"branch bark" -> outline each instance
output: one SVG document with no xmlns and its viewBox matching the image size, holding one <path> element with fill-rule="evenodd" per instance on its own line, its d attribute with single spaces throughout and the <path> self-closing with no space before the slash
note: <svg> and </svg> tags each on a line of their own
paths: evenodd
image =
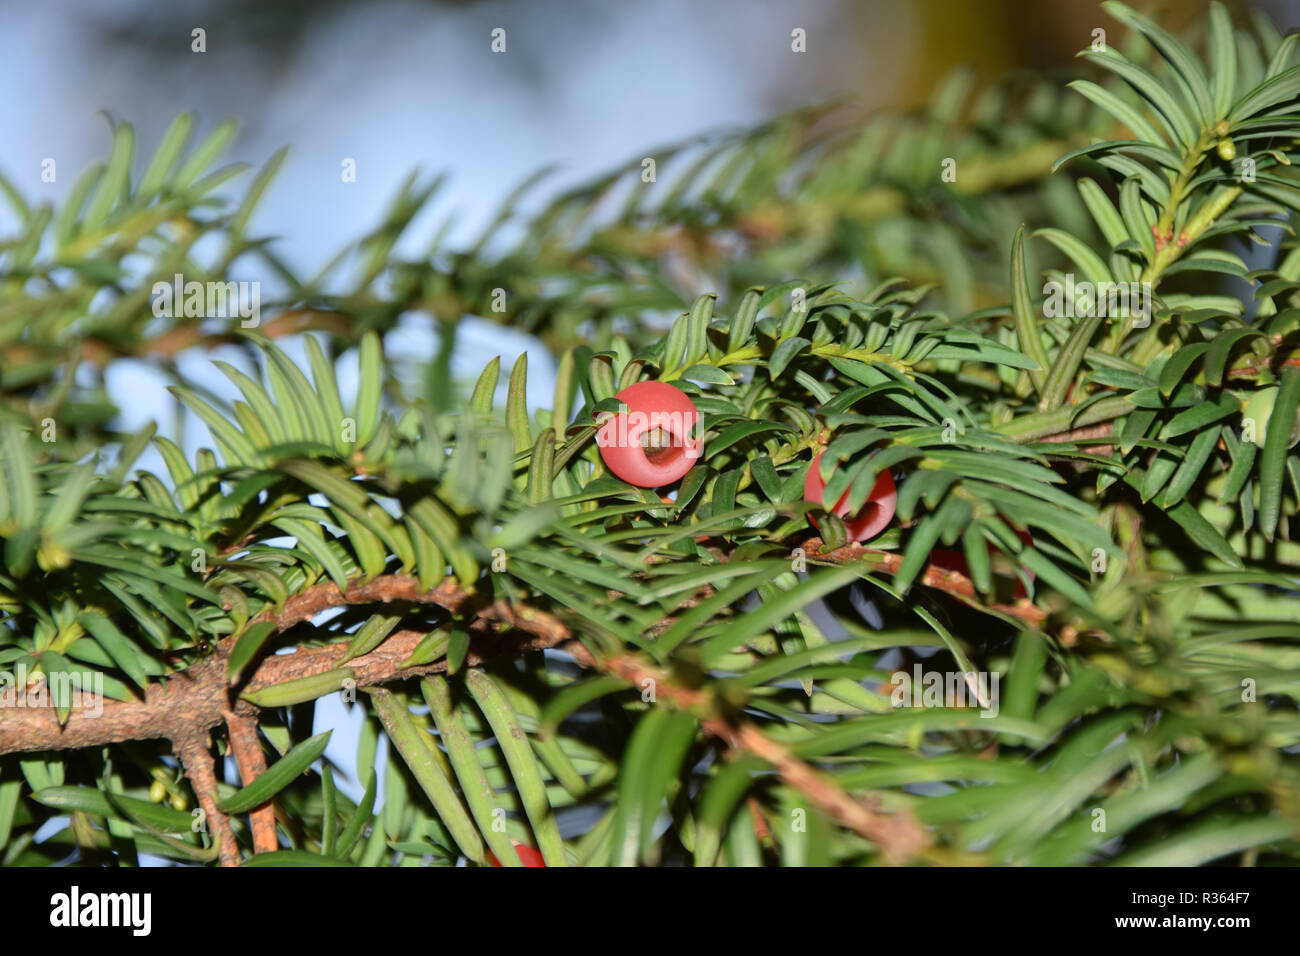
<svg viewBox="0 0 1300 956">
<path fill-rule="evenodd" d="M 708 733 L 771 764 L 787 782 L 834 819 L 880 845 L 891 863 L 906 860 L 928 844 L 924 829 L 908 814 L 881 814 L 844 791 L 836 781 L 793 755 L 751 722 L 730 720 L 707 693 L 677 686 L 647 662 L 630 653 L 599 659 L 580 643 L 564 621 L 544 610 L 487 599 L 466 591 L 450 577 L 428 592 L 412 576 L 386 575 L 342 592 L 332 583 L 317 584 L 288 599 L 278 611 L 268 610 L 256 619 L 274 621 L 281 632 L 322 612 L 340 606 L 398 601 L 436 605 L 455 615 L 472 615 L 470 666 L 503 653 L 560 647 L 580 663 L 636 685 L 648 677 L 673 704 L 696 713 Z M 222 865 L 238 865 L 239 857 L 229 819 L 216 806 L 216 782 L 207 740 L 210 729 L 225 722 L 244 785 L 266 770 L 265 759 L 257 739 L 256 708 L 236 695 L 331 671 L 343 664 L 348 646 L 343 642 L 267 657 L 236 686 L 228 681 L 228 660 L 237 638 L 224 638 L 210 656 L 166 680 L 150 684 L 140 701 L 108 701 L 99 708 L 75 708 L 62 726 L 51 708 L 11 708 L 0 719 L 0 753 L 74 749 L 142 739 L 171 739 L 221 845 Z M 426 634 L 403 629 L 370 652 L 347 661 L 357 686 L 364 687 L 445 671 L 446 660 L 415 666 L 404 666 Z M 853 544 L 820 555 L 821 540 L 813 537 L 802 543 L 812 559 L 836 563 L 864 560 L 892 573 L 902 564 L 901 555 Z M 931 565 L 921 575 L 918 582 L 976 605 L 980 599 L 971 581 L 961 574 Z M 253 850 L 262 853 L 277 848 L 273 804 L 268 803 L 252 812 Z M 1025 599 L 1013 605 L 979 605 L 1037 628 L 1047 613 Z"/>
<path fill-rule="evenodd" d="M 213 766 L 213 758 L 209 750 L 206 733 L 193 733 L 172 742 L 186 775 L 190 780 L 205 816 L 206 824 L 218 842 L 219 861 L 223 867 L 239 866 L 240 860 L 237 844 L 229 818 L 216 804 L 217 783 Z"/>
<path fill-rule="evenodd" d="M 917 579 L 921 585 L 942 591 L 982 610 L 994 612 L 1017 619 L 1031 627 L 1040 628 L 1047 618 L 1047 613 L 1027 598 L 1022 599 L 1013 604 L 996 603 L 988 604 L 982 602 L 973 582 L 966 575 L 928 563 Z M 825 553 L 817 553 L 824 543 L 818 536 L 805 540 L 802 546 L 810 559 L 838 563 L 867 559 L 892 574 L 897 572 L 903 563 L 903 556 L 895 552 L 874 549 L 858 543 L 852 543 Z"/>
<path fill-rule="evenodd" d="M 255 719 L 228 712 L 225 718 L 231 749 L 236 761 L 242 784 L 246 787 L 255 781 L 268 768 L 258 736 L 258 725 Z M 272 799 L 250 811 L 250 819 L 254 853 L 270 852 L 278 849 L 279 844 L 276 832 L 275 808 Z"/>
<path fill-rule="evenodd" d="M 704 692 L 677 686 L 661 671 L 633 655 L 625 654 L 602 659 L 596 657 L 583 645 L 571 641 L 562 648 L 582 664 L 598 669 L 639 688 L 652 680 L 656 698 L 665 697 L 679 708 L 696 714 L 706 731 L 734 748 L 748 752 L 771 764 L 783 779 L 829 816 L 880 846 L 888 862 L 899 864 L 913 857 L 929 844 L 929 836 L 911 813 L 881 814 L 852 796 L 836 781 L 795 756 L 750 721 L 735 722 L 721 715 L 710 695 Z"/>
</svg>

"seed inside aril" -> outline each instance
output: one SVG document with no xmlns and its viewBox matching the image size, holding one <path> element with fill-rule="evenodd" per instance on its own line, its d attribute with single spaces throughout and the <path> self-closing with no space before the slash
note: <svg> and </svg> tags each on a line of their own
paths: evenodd
<svg viewBox="0 0 1300 956">
<path fill-rule="evenodd" d="M 642 433 L 640 440 L 642 448 L 648 460 L 657 465 L 661 465 L 671 461 L 681 454 L 684 446 L 677 436 L 671 432 L 660 428 L 652 428 Z"/>
</svg>

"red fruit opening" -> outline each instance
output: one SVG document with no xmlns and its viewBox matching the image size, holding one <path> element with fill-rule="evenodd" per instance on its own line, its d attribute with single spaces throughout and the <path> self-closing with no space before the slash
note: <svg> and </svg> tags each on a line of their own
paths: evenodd
<svg viewBox="0 0 1300 956">
<path fill-rule="evenodd" d="M 670 467 L 679 458 L 685 454 L 686 445 L 674 434 L 659 427 L 642 433 L 640 441 L 648 462 L 656 468 Z"/>
<path fill-rule="evenodd" d="M 637 382 L 616 395 L 627 407 L 627 411 L 611 417 L 602 424 L 596 436 L 600 454 L 609 470 L 623 480 L 638 487 L 655 488 L 671 484 L 683 477 L 700 457 L 701 443 L 690 435 L 700 416 L 692 401 L 682 391 L 665 382 Z"/>
</svg>

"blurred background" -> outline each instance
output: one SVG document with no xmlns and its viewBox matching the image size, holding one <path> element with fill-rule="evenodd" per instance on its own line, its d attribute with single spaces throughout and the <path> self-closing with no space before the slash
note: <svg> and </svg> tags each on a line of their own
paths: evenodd
<svg viewBox="0 0 1300 956">
<path fill-rule="evenodd" d="M 240 0 L 57 0 L 43 3 L 0 1 L 0 129 L 4 129 L 0 168 L 35 198 L 60 199 L 85 167 L 105 157 L 112 137 L 104 114 L 135 126 L 141 149 L 155 143 L 178 112 L 195 110 L 202 131 L 231 116 L 241 123 L 230 157 L 259 165 L 282 145 L 291 152 L 254 226 L 279 237 L 279 252 L 300 268 L 316 267 L 375 222 L 403 178 L 415 168 L 450 174 L 437 211 L 458 210 L 455 235 L 470 236 L 524 177 L 553 164 L 552 188 L 573 183 L 662 145 L 708 130 L 751 125 L 789 109 L 846 95 L 862 107 L 922 105 L 946 74 L 963 65 L 985 81 L 1025 68 L 1066 72 L 1095 29 L 1117 26 L 1096 4 L 1074 0 L 716 0 L 669 0 L 624 5 L 593 0 L 379 0 L 367 3 Z M 1202 0 L 1136 3 L 1174 30 L 1200 16 Z M 1284 32 L 1299 23 L 1300 0 L 1260 0 L 1249 7 L 1269 15 Z M 791 54 L 791 31 L 805 29 L 807 53 Z M 57 160 L 56 182 L 41 182 L 41 161 Z M 341 182 L 340 163 L 356 160 L 356 183 Z M 492 52 L 492 30 L 505 30 L 506 51 Z M 193 30 L 205 30 L 206 53 L 192 51 Z M 410 238 L 427 240 L 435 223 L 431 217 Z"/>
<path fill-rule="evenodd" d="M 197 115 L 196 139 L 231 117 L 240 124 L 227 158 L 259 167 L 283 145 L 290 153 L 250 225 L 295 272 L 312 274 L 369 229 L 374 229 L 409 173 L 446 174 L 445 185 L 405 232 L 395 251 L 419 258 L 448 219 L 447 243 L 470 242 L 491 220 L 503 199 L 532 173 L 551 170 L 530 199 L 534 208 L 557 191 L 701 133 L 746 128 L 795 108 L 842 99 L 860 111 L 921 107 L 957 67 L 971 72 L 975 86 L 1022 72 L 1066 78 L 1077 73 L 1074 56 L 1101 26 L 1115 43 L 1119 25 L 1090 0 L 664 0 L 638 4 L 579 0 L 374 0 L 360 4 L 334 0 L 54 0 L 46 3 L 0 0 L 0 170 L 29 200 L 60 203 L 86 168 L 108 156 L 112 122 L 134 125 L 141 168 L 170 122 L 184 110 Z M 555 359 L 527 335 L 469 317 L 460 326 L 450 369 L 458 379 L 473 376 L 494 353 L 507 365 L 523 350 L 530 351 L 530 401 L 546 403 Z M 170 402 L 147 365 L 124 360 L 113 371 L 127 430 L 137 428 Z M 403 321 L 387 345 L 418 366 L 439 348 L 433 321 Z M 1263 13 L 1284 32 L 1300 23 L 1300 0 L 1229 2 L 1238 21 Z M 1205 0 L 1133 1 L 1176 32 L 1202 16 Z M 202 377 L 210 356 L 197 350 L 181 362 L 184 372 Z M 235 263 L 234 278 L 268 278 L 238 270 L 264 268 L 245 259 Z M 0 236 L 17 222 L 0 202 Z M 805 53 L 791 52 L 795 30 L 804 31 Z M 245 188 L 247 175 L 222 190 L 233 197 Z M 342 181 L 346 161 L 355 162 L 355 181 Z M 201 427 L 184 442 L 191 450 L 204 438 Z M 504 52 L 492 49 L 496 30 L 504 31 Z M 55 162 L 53 182 L 41 173 L 48 159 Z M 223 378 L 213 391 L 234 395 Z"/>
<path fill-rule="evenodd" d="M 555 167 L 542 196 L 704 131 L 746 127 L 793 108 L 846 96 L 861 109 L 920 106 L 955 67 L 966 66 L 982 82 L 1029 69 L 1065 77 L 1075 71 L 1074 53 L 1092 41 L 1094 29 L 1119 30 L 1095 3 L 1078 0 L 669 0 L 621 4 L 587 0 L 381 0 L 363 3 L 295 0 L 52 0 L 0 2 L 0 169 L 29 200 L 60 202 L 84 169 L 108 155 L 112 121 L 134 125 L 142 165 L 175 115 L 194 110 L 200 136 L 228 117 L 240 122 L 229 158 L 259 166 L 283 145 L 291 152 L 251 224 L 253 233 L 277 237 L 275 250 L 294 269 L 311 273 L 381 220 L 385 208 L 412 170 L 449 174 L 446 186 L 405 235 L 397 251 L 419 256 L 448 212 L 457 214 L 449 241 L 473 240 L 520 181 L 545 166 Z M 507 366 L 523 350 L 529 351 L 530 401 L 545 406 L 553 389 L 554 358 L 539 342 L 509 327 L 470 318 L 462 323 L 452 364 L 456 376 L 472 377 L 493 354 Z M 108 384 L 128 432 L 158 417 L 161 434 L 178 437 L 165 380 L 147 363 L 124 358 L 112 367 Z M 343 767 L 353 766 L 357 722 L 332 698 L 318 708 L 317 729 L 336 728 L 327 756 Z M 434 321 L 406 321 L 385 341 L 389 352 L 427 362 L 437 347 Z M 179 359 L 185 374 L 223 397 L 235 389 L 211 368 L 212 350 L 195 350 Z M 1204 12 L 1201 1 L 1135 3 L 1175 32 Z M 1286 31 L 1300 25 L 1300 0 L 1261 0 L 1252 6 L 1230 3 L 1239 16 L 1257 9 Z M 188 452 L 211 441 L 192 421 L 182 435 Z M 792 30 L 806 31 L 806 53 L 792 53 Z M 42 162 L 55 159 L 55 181 L 42 181 Z M 492 52 L 493 30 L 504 30 L 505 52 Z M 0 204 L 0 239 L 15 224 Z M 284 338 L 278 343 L 301 361 L 301 344 Z M 339 369 L 346 401 L 350 382 L 346 356 Z M 339 174 L 346 160 L 355 160 L 355 183 Z M 194 30 L 204 30 L 205 52 L 194 51 Z M 139 467 L 161 472 L 158 459 L 145 456 Z M 218 356 L 243 366 L 241 353 Z"/>
</svg>

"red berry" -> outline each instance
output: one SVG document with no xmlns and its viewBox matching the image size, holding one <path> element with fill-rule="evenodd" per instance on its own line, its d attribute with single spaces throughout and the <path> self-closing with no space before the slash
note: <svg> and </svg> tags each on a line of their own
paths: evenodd
<svg viewBox="0 0 1300 956">
<path fill-rule="evenodd" d="M 959 573 L 969 578 L 972 574 L 964 553 L 946 549 L 935 549 L 931 552 L 929 562 L 932 566 Z M 1032 546 L 1034 542 L 1030 533 L 1025 530 L 1017 530 L 1016 534 L 1025 546 Z M 1014 594 L 1016 598 L 1025 597 L 1026 591 L 1023 582 L 1018 580 Z M 1025 569 L 1028 577 L 1031 582 L 1036 579 L 1033 571 Z M 997 552 L 991 541 L 987 547 L 991 554 Z"/>
<path fill-rule="evenodd" d="M 671 484 L 681 478 L 692 468 L 702 451 L 702 442 L 689 434 L 699 418 L 698 410 L 686 394 L 668 383 L 653 381 L 634 383 L 615 396 L 627 406 L 627 411 L 609 418 L 598 430 L 596 438 L 600 454 L 606 465 L 617 477 L 639 487 L 656 488 Z"/>
<path fill-rule="evenodd" d="M 862 510 L 852 518 L 848 518 L 850 491 L 846 491 L 832 510 L 834 514 L 845 519 L 845 524 L 850 540 L 861 542 L 875 537 L 888 525 L 894 516 L 897 497 L 896 485 L 890 473 L 886 470 L 880 472 Z M 819 453 L 813 460 L 808 471 L 804 487 L 804 500 L 822 505 L 825 486 L 819 467 L 823 453 Z M 815 527 L 817 522 L 810 518 Z"/>
<path fill-rule="evenodd" d="M 949 571 L 959 573 L 967 577 L 970 577 L 970 569 L 967 561 L 963 553 L 951 550 L 935 548 L 930 554 L 929 563 L 934 566 Z"/>
<path fill-rule="evenodd" d="M 532 847 L 521 843 L 514 843 L 515 849 L 521 861 L 525 867 L 546 867 L 542 853 Z M 495 867 L 503 867 L 497 858 L 490 850 L 487 855 L 489 863 Z"/>
</svg>

